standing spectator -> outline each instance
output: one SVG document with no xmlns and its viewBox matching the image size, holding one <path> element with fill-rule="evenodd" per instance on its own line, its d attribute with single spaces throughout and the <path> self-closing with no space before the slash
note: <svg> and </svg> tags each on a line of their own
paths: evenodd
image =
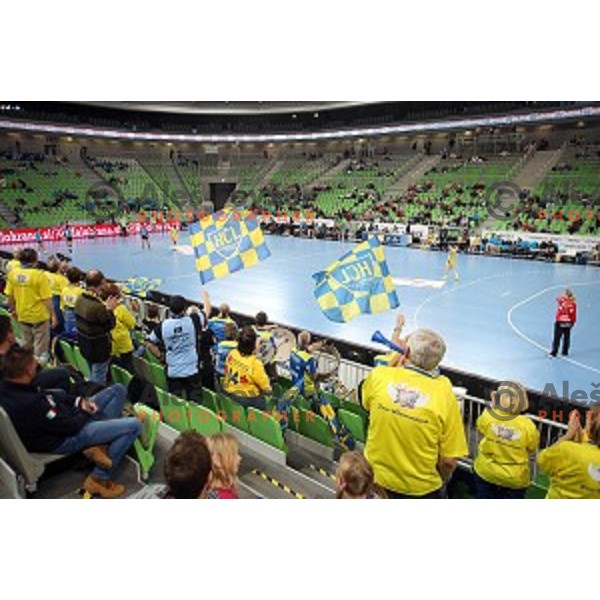
<svg viewBox="0 0 600 600">
<path fill-rule="evenodd" d="M 236 323 L 230 316 L 230 308 L 228 304 L 220 304 L 218 317 L 209 318 L 209 327 L 215 336 L 217 344 L 225 339 L 225 327 L 227 323 Z"/>
<path fill-rule="evenodd" d="M 487 410 L 478 418 L 476 426 L 478 431 L 482 436 L 474 466 L 476 494 L 479 499 L 523 499 L 531 482 L 531 475 L 529 465 L 529 458 L 539 447 L 540 435 L 535 425 L 529 417 L 518 414 L 528 409 L 529 405 L 526 389 L 516 382 L 505 382 L 492 395 L 491 410 Z"/>
<path fill-rule="evenodd" d="M 110 297 L 113 297 L 118 301 L 113 313 L 115 318 L 115 326 L 111 332 L 112 342 L 112 348 L 111 353 L 114 358 L 116 364 L 131 373 L 134 371 L 133 360 L 133 352 L 134 348 L 132 334 L 136 324 L 135 318 L 123 302 L 121 289 L 116 283 L 109 286 L 108 293 Z"/>
<path fill-rule="evenodd" d="M 224 391 L 240 404 L 245 407 L 251 407 L 265 411 L 267 407 L 264 395 L 271 393 L 271 385 L 262 362 L 256 357 L 257 335 L 251 327 L 244 327 L 239 335 L 238 348 L 231 351 L 227 359 L 226 364 L 224 383 Z"/>
<path fill-rule="evenodd" d="M 73 454 L 83 450 L 87 457 L 96 463 L 96 467 L 84 482 L 83 487 L 90 494 L 113 499 L 124 493 L 124 486 L 112 482 L 112 476 L 126 453 L 140 433 L 142 427 L 136 418 L 120 418 L 127 395 L 126 387 L 120 385 L 114 386 L 91 398 L 72 397 L 67 394 L 38 391 L 33 383 L 37 373 L 37 364 L 31 351 L 27 349 L 13 348 L 7 354 L 4 361 L 5 379 L 0 385 L 0 404 L 7 412 L 22 442 L 29 452 L 57 454 Z M 108 445 L 106 452 L 101 446 Z"/>
<path fill-rule="evenodd" d="M 270 379 L 274 382 L 277 378 L 277 371 L 274 358 L 276 348 L 275 341 L 272 331 L 277 326 L 268 324 L 268 315 L 264 312 L 260 312 L 256 315 L 255 322 L 256 322 L 255 329 L 260 343 L 259 355 L 265 365 L 265 369 Z M 265 356 L 271 354 L 272 358 L 269 360 L 263 360 L 263 351 Z"/>
<path fill-rule="evenodd" d="M 225 327 L 225 339 L 217 344 L 215 356 L 215 370 L 216 374 L 219 379 L 223 378 L 225 374 L 225 368 L 227 359 L 232 350 L 236 349 L 238 346 L 237 337 L 238 333 L 237 326 L 233 323 L 227 323 Z"/>
<path fill-rule="evenodd" d="M 200 404 L 202 399 L 202 380 L 199 368 L 200 362 L 200 354 L 199 343 L 204 325 L 204 319 L 202 313 L 194 313 L 186 316 L 186 303 L 183 297 L 175 296 L 171 298 L 170 307 L 171 316 L 154 329 L 148 338 L 151 351 L 158 356 L 163 350 L 167 367 L 167 380 L 169 392 L 180 398 L 184 398 L 184 393 L 188 400 Z"/>
<path fill-rule="evenodd" d="M 212 469 L 206 496 L 207 499 L 238 499 L 237 489 L 236 488 L 238 471 L 242 460 L 239 454 L 239 447 L 238 442 L 235 436 L 231 434 L 216 434 L 207 439 L 208 444 L 211 451 L 212 465 Z"/>
<path fill-rule="evenodd" d="M 457 466 L 458 458 L 467 455 L 468 449 L 458 403 L 449 380 L 437 371 L 446 351 L 446 346 L 440 335 L 428 330 L 417 330 L 406 339 L 407 352 L 404 367 L 376 367 L 361 386 L 359 393 L 363 407 L 370 412 L 370 423 L 365 455 L 373 468 L 376 483 L 385 489 L 390 498 L 443 498 L 443 490 Z"/>
<path fill-rule="evenodd" d="M 89 364 L 91 372 L 90 381 L 103 385 L 106 383 L 112 347 L 111 332 L 116 323 L 114 312 L 118 302 L 117 298 L 108 297 L 104 303 L 103 299 L 106 295 L 107 283 L 102 272 L 97 270 L 92 270 L 86 274 L 86 290 L 80 295 L 75 304 L 76 324 L 79 344 L 82 354 Z"/>
<path fill-rule="evenodd" d="M 550 476 L 551 482 L 546 499 L 600 499 L 600 408 L 596 407 L 590 413 L 586 432 L 582 430 L 579 418 L 571 418 L 567 433 L 552 446 L 542 451 L 538 456 L 537 461 L 541 470 Z"/>
<path fill-rule="evenodd" d="M 67 278 L 60 272 L 61 263 L 57 257 L 51 257 L 47 263 L 47 275 L 52 295 L 52 301 L 55 315 L 57 316 L 58 323 L 52 333 L 55 335 L 61 334 L 64 328 L 64 324 L 61 309 L 60 311 L 61 297 L 63 291 L 69 283 Z"/>
<path fill-rule="evenodd" d="M 577 308 L 576 299 L 573 293 L 570 289 L 566 289 L 563 295 L 557 298 L 558 307 L 555 319 L 555 323 L 553 344 L 550 356 L 556 358 L 562 339 L 562 356 L 568 356 L 570 347 L 571 335 L 571 329 L 575 326 L 577 319 Z"/>
<path fill-rule="evenodd" d="M 5 268 L 7 276 L 9 274 L 11 270 L 15 267 L 21 266 L 21 252 L 23 252 L 19 249 L 13 252 L 13 258 L 7 262 L 7 263 Z"/>
<path fill-rule="evenodd" d="M 51 291 L 46 274 L 37 268 L 38 256 L 36 251 L 32 249 L 24 249 L 21 253 L 21 265 L 13 268 L 8 276 L 5 292 L 8 299 L 11 312 L 21 326 L 26 347 L 32 348 L 37 359 L 44 363 L 48 361 L 50 338 L 50 327 L 56 327 L 58 322 L 54 310 Z"/>
<path fill-rule="evenodd" d="M 83 273 L 76 267 L 72 267 L 68 269 L 66 276 L 68 283 L 61 293 L 61 299 L 60 308 L 63 316 L 64 334 L 68 339 L 77 339 L 77 334 L 75 310 L 76 301 L 83 292 L 81 284 L 84 278 Z"/>
</svg>

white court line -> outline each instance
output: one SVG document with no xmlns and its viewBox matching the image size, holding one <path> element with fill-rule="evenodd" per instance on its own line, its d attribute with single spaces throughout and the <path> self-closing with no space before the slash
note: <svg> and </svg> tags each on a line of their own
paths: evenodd
<svg viewBox="0 0 600 600">
<path fill-rule="evenodd" d="M 446 289 L 443 293 L 433 295 L 423 301 L 417 308 L 413 317 L 414 328 L 415 330 L 419 328 L 419 316 L 422 310 L 427 304 L 444 296 L 467 288 L 478 284 L 482 282 L 505 277 L 512 277 L 511 274 L 506 273 L 504 274 L 496 275 L 480 278 L 470 282 Z M 539 273 L 539 271 L 532 271 L 523 272 L 523 274 L 532 273 Z"/>
<path fill-rule="evenodd" d="M 548 353 L 548 348 L 543 346 L 531 338 L 526 335 L 515 326 L 512 319 L 512 316 L 515 310 L 552 290 L 592 285 L 599 285 L 600 282 L 581 282 L 583 283 L 564 284 L 552 286 L 544 289 L 536 293 L 522 301 L 514 305 L 507 313 L 507 322 L 514 332 L 525 341 L 541 350 L 545 353 Z M 580 362 L 567 357 L 561 357 L 559 358 L 578 367 L 600 374 L 600 370 Z M 557 356 L 555 360 L 559 359 Z"/>
</svg>

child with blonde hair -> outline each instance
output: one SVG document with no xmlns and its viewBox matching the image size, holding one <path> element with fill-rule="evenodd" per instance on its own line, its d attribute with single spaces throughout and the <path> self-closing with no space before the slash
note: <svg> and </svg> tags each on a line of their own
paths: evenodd
<svg viewBox="0 0 600 600">
<path fill-rule="evenodd" d="M 344 453 L 341 457 L 336 474 L 337 499 L 366 499 L 376 497 L 376 487 L 374 481 L 374 475 L 372 467 L 361 453 L 354 451 Z"/>
<path fill-rule="evenodd" d="M 227 434 L 217 434 L 207 438 L 212 458 L 212 469 L 208 485 L 209 489 L 206 495 L 206 499 L 238 499 L 236 487 L 237 483 L 237 475 L 241 461 L 238 442 L 234 435 L 226 433 Z"/>
</svg>

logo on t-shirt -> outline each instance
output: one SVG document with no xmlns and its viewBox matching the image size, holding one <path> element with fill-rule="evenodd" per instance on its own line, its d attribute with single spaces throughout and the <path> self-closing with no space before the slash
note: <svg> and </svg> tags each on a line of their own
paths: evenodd
<svg viewBox="0 0 600 600">
<path fill-rule="evenodd" d="M 427 405 L 430 399 L 429 396 L 423 394 L 421 390 L 411 388 L 404 383 L 398 384 L 391 383 L 388 387 L 388 393 L 394 404 L 406 409 L 412 409 L 421 408 Z"/>
<path fill-rule="evenodd" d="M 590 464 L 588 466 L 588 473 L 590 476 L 595 482 L 600 484 L 600 465 Z"/>
<path fill-rule="evenodd" d="M 493 425 L 492 430 L 496 436 L 504 440 L 509 441 L 517 441 L 522 438 L 522 433 L 512 428 L 506 426 L 498 425 Z"/>
</svg>

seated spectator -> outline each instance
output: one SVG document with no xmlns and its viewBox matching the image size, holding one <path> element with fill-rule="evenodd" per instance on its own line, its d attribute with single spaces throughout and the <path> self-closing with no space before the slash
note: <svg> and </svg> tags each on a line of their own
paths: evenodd
<svg viewBox="0 0 600 600">
<path fill-rule="evenodd" d="M 81 284 L 84 278 L 83 273 L 76 267 L 70 267 L 67 272 L 67 277 L 68 283 L 61 293 L 61 297 L 60 308 L 62 313 L 64 330 L 63 335 L 69 339 L 77 340 L 77 332 L 75 310 L 76 301 L 83 292 Z"/>
<path fill-rule="evenodd" d="M 206 495 L 206 499 L 238 499 L 238 495 L 236 490 L 238 470 L 242 460 L 239 454 L 239 445 L 235 436 L 231 434 L 217 434 L 208 438 L 207 441 L 211 452 L 212 464 L 212 469 Z"/>
<path fill-rule="evenodd" d="M 33 386 L 41 390 L 62 390 L 68 393 L 71 389 L 70 377 L 69 370 L 62 368 L 43 368 L 38 364 L 37 373 L 32 383 Z M 0 315 L 0 382 L 4 376 L 3 363 L 4 365 L 4 358 L 13 347 L 18 347 L 17 341 L 13 330 L 11 321 L 9 317 L 5 315 Z"/>
<path fill-rule="evenodd" d="M 209 319 L 209 327 L 213 333 L 216 339 L 217 344 L 225 339 L 225 325 L 228 323 L 236 323 L 230 316 L 230 308 L 228 304 L 222 304 L 220 307 L 218 316 Z"/>
<path fill-rule="evenodd" d="M 132 335 L 136 323 L 135 318 L 123 302 L 122 292 L 120 286 L 113 284 L 108 287 L 108 295 L 116 299 L 117 304 L 113 312 L 115 319 L 115 326 L 111 332 L 112 344 L 111 355 L 114 359 L 115 364 L 131 373 L 134 371 L 133 364 L 133 352 L 134 348 L 133 344 Z"/>
<path fill-rule="evenodd" d="M 52 294 L 46 274 L 38 268 L 38 255 L 35 250 L 28 248 L 21 251 L 21 265 L 13 268 L 8 275 L 5 293 L 8 299 L 11 312 L 21 326 L 26 347 L 32 348 L 37 359 L 45 363 L 49 359 L 50 328 L 57 326 L 58 322 L 52 301 Z"/>
<path fill-rule="evenodd" d="M 407 351 L 401 367 L 376 367 L 359 388 L 359 395 L 362 405 L 371 414 L 365 456 L 373 467 L 376 483 L 385 489 L 390 498 L 441 498 L 444 494 L 444 488 L 456 468 L 458 458 L 469 454 L 458 403 L 449 380 L 439 374 L 438 367 L 445 354 L 446 346 L 440 335 L 428 330 L 417 330 L 406 339 Z"/>
<path fill-rule="evenodd" d="M 257 336 L 254 330 L 250 327 L 246 327 L 241 330 L 238 342 L 238 348 L 231 351 L 226 362 L 224 385 L 224 391 L 244 407 L 253 407 L 259 410 L 266 410 L 267 406 L 263 395 L 271 393 L 271 385 L 263 364 L 256 356 Z"/>
<path fill-rule="evenodd" d="M 353 451 L 344 453 L 340 458 L 338 468 L 336 472 L 336 479 L 337 499 L 368 499 L 376 497 L 373 471 L 371 466 L 361 453 Z"/>
<path fill-rule="evenodd" d="M 571 418 L 567 432 L 555 444 L 539 453 L 537 460 L 539 468 L 544 472 L 549 475 L 551 482 L 546 499 L 600 499 L 600 407 L 596 406 L 590 413 L 586 430 L 582 429 L 579 418 Z"/>
<path fill-rule="evenodd" d="M 521 384 L 510 382 L 501 385 L 492 395 L 491 410 L 487 410 L 478 418 L 476 426 L 482 438 L 474 465 L 474 473 L 477 498 L 483 499 L 523 499 L 531 482 L 529 463 L 530 456 L 536 452 L 539 446 L 540 436 L 536 427 L 529 417 L 519 414 L 527 411 L 529 404 L 526 390 Z"/>
<path fill-rule="evenodd" d="M 166 486 L 158 484 L 148 486 L 138 493 L 131 497 L 131 499 L 175 499 L 188 500 L 203 499 L 205 494 L 212 468 L 212 462 L 210 450 L 206 439 L 198 433 L 191 431 L 187 431 L 178 437 L 166 455 L 164 467 Z"/>
<path fill-rule="evenodd" d="M 217 377 L 221 378 L 225 376 L 225 369 L 226 361 L 231 351 L 237 348 L 238 344 L 237 340 L 238 332 L 237 326 L 233 323 L 227 323 L 225 327 L 225 339 L 217 344 L 215 355 L 215 370 Z"/>
<path fill-rule="evenodd" d="M 31 350 L 12 347 L 4 359 L 5 380 L 0 383 L 0 404 L 7 412 L 23 444 L 29 452 L 65 455 L 82 452 L 97 465 L 84 482 L 83 487 L 88 493 L 106 498 L 114 498 L 124 494 L 124 486 L 112 482 L 112 476 L 126 453 L 140 433 L 142 427 L 136 418 L 120 418 L 127 395 L 126 387 L 119 385 L 113 386 L 91 398 L 74 397 L 64 393 L 39 392 L 33 384 L 38 366 Z"/>
</svg>

